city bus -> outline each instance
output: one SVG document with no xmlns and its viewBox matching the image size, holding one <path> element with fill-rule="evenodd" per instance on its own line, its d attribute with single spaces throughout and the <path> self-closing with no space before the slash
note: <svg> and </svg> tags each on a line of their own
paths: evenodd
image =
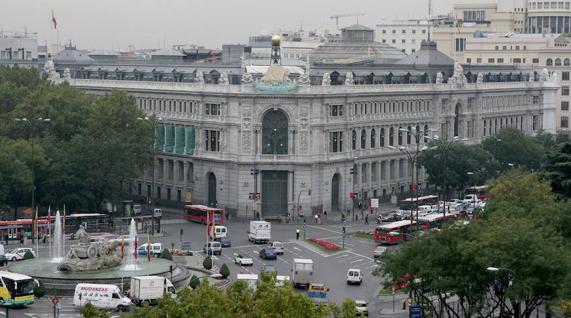
<svg viewBox="0 0 571 318">
<path fill-rule="evenodd" d="M 489 197 L 488 193 L 489 187 L 488 185 L 484 185 L 480 186 L 476 186 L 470 187 L 466 189 L 465 194 L 476 194 L 480 200 L 485 200 Z"/>
<path fill-rule="evenodd" d="M 90 233 L 95 232 L 113 232 L 113 222 L 111 216 L 107 214 L 93 213 L 74 213 L 65 216 L 65 225 L 64 234 L 72 234 L 76 233 L 79 229 L 82 224 L 85 230 Z"/>
<path fill-rule="evenodd" d="M 216 224 L 224 224 L 224 213 L 223 209 L 215 208 L 208 207 L 203 205 L 184 205 L 185 212 L 184 217 L 187 221 L 200 223 L 207 224 L 208 219 L 208 215 L 212 215 Z"/>
<path fill-rule="evenodd" d="M 427 196 L 422 196 L 417 198 L 415 197 L 408 198 L 400 201 L 399 204 L 399 208 L 403 210 L 413 210 L 416 206 L 429 205 L 437 205 L 439 201 L 439 200 L 438 196 L 433 195 L 429 195 Z"/>
<path fill-rule="evenodd" d="M 374 234 L 374 238 L 375 242 L 380 244 L 387 245 L 397 244 L 402 241 L 406 240 L 414 230 L 417 221 L 404 220 L 381 225 L 377 227 Z"/>
<path fill-rule="evenodd" d="M 19 219 L 14 221 L 0 221 L 0 238 L 5 241 L 12 240 L 19 240 L 26 236 L 30 239 L 34 228 L 32 219 Z M 48 233 L 48 224 L 54 222 L 54 219 L 49 220 L 46 218 L 38 218 L 36 222 L 39 236 L 43 236 L 43 235 Z"/>
<path fill-rule="evenodd" d="M 33 291 L 36 286 L 36 282 L 32 277 L 16 273 L 4 271 L 0 271 L 0 279 L 1 283 L 0 290 L 0 298 L 4 306 L 21 306 L 33 304 L 35 300 Z"/>
<path fill-rule="evenodd" d="M 461 214 L 458 212 L 451 212 L 446 214 L 440 213 L 430 214 L 419 218 L 419 225 L 421 226 L 422 230 L 426 231 L 437 228 L 441 228 L 444 222 L 444 221 L 458 218 Z"/>
</svg>

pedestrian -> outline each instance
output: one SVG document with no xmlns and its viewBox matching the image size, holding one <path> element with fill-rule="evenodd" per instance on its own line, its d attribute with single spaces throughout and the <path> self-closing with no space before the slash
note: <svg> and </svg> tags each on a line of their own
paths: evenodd
<svg viewBox="0 0 571 318">
<path fill-rule="evenodd" d="M 365 217 L 365 224 L 369 224 L 368 218 L 368 214 L 366 214 Z"/>
<path fill-rule="evenodd" d="M 345 222 L 345 215 L 343 212 L 341 215 L 341 221 L 344 222 Z"/>
<path fill-rule="evenodd" d="M 316 213 L 314 217 L 315 221 L 315 223 L 319 223 L 318 222 L 319 215 Z"/>
<path fill-rule="evenodd" d="M 298 226 L 296 229 L 296 240 L 299 240 L 300 232 L 300 230 Z"/>
<path fill-rule="evenodd" d="M 323 213 L 325 219 L 327 219 L 327 212 L 325 209 Z"/>
</svg>

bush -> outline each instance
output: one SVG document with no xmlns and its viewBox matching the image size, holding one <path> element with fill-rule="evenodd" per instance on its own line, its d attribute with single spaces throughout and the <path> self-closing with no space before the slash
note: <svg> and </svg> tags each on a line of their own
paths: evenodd
<svg viewBox="0 0 571 318">
<path fill-rule="evenodd" d="M 85 304 L 80 310 L 82 317 L 87 318 L 109 318 L 108 314 L 105 310 L 96 308 L 95 306 L 90 303 Z"/>
<path fill-rule="evenodd" d="M 23 260 L 33 259 L 34 257 L 34 256 L 30 250 L 26 250 L 25 254 L 24 255 Z"/>
<path fill-rule="evenodd" d="M 38 285 L 35 287 L 33 292 L 34 292 L 35 297 L 39 298 L 43 297 L 46 293 L 46 289 L 45 287 L 42 283 L 38 281 Z"/>
<path fill-rule="evenodd" d="M 207 256 L 203 261 L 203 265 L 204 269 L 209 270 L 211 270 L 213 266 L 212 258 L 209 256 Z"/>
<path fill-rule="evenodd" d="M 196 289 L 200 284 L 200 279 L 195 275 L 193 275 L 190 280 L 189 286 L 193 289 Z"/>
<path fill-rule="evenodd" d="M 162 250 L 159 257 L 163 259 L 166 259 L 171 261 L 173 260 L 172 255 L 169 249 L 166 248 Z"/>
<path fill-rule="evenodd" d="M 224 263 L 221 267 L 219 271 L 219 274 L 223 276 L 221 277 L 225 279 L 230 275 L 230 271 L 227 265 Z"/>
</svg>

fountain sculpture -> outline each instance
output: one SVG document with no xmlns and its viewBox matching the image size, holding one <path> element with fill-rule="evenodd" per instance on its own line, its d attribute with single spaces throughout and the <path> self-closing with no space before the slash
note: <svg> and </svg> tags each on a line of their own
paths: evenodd
<svg viewBox="0 0 571 318">
<path fill-rule="evenodd" d="M 98 242 L 90 242 L 90 236 L 81 225 L 80 228 L 75 235 L 79 240 L 79 244 L 72 245 L 66 256 L 58 266 L 58 270 L 63 271 L 89 271 L 106 269 L 121 265 L 121 257 L 114 254 L 118 244 L 116 241 L 108 241 L 104 243 Z"/>
</svg>

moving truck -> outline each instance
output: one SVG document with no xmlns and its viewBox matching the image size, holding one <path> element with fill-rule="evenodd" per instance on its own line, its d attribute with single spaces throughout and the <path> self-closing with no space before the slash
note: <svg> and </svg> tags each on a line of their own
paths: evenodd
<svg viewBox="0 0 571 318">
<path fill-rule="evenodd" d="M 292 280 L 294 287 L 304 286 L 306 289 L 310 285 L 313 275 L 313 261 L 310 259 L 293 259 Z"/>
<path fill-rule="evenodd" d="M 170 280 L 164 277 L 158 276 L 135 276 L 131 278 L 130 293 L 130 297 L 133 302 L 138 305 L 145 304 L 153 304 L 155 303 L 166 294 L 170 294 L 172 298 L 176 297 L 176 291 Z"/>
<path fill-rule="evenodd" d="M 256 243 L 254 244 L 261 243 L 268 243 L 271 239 L 271 223 L 264 221 L 250 221 L 250 229 L 248 233 L 248 237 L 249 241 Z"/>
</svg>

